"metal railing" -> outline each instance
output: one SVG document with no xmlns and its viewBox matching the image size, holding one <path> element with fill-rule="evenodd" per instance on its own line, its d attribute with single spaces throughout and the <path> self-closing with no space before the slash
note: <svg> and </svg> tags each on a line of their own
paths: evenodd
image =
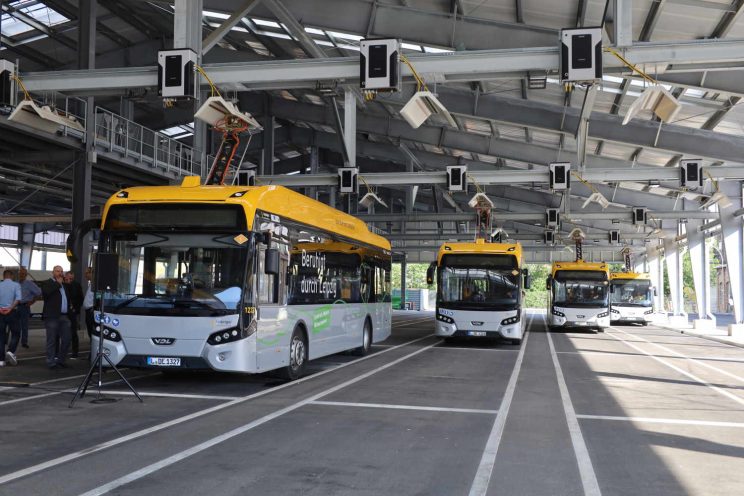
<svg viewBox="0 0 744 496">
<path fill-rule="evenodd" d="M 95 131 L 96 145 L 110 152 L 117 152 L 126 158 L 130 158 L 161 170 L 169 174 L 173 173 L 178 176 L 185 175 L 204 175 L 200 161 L 200 153 L 194 148 L 169 137 L 164 134 L 145 127 L 101 107 L 96 107 L 96 126 Z"/>
</svg>

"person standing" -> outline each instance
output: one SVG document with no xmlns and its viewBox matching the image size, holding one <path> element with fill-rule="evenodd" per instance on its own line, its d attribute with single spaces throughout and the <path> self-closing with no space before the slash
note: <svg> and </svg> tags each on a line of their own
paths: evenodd
<svg viewBox="0 0 744 496">
<path fill-rule="evenodd" d="M 70 343 L 70 321 L 68 316 L 70 296 L 68 284 L 64 283 L 63 270 L 61 266 L 54 266 L 52 273 L 52 277 L 42 283 L 41 287 L 44 304 L 42 315 L 46 332 L 46 363 L 49 368 L 66 367 L 65 362 Z M 59 352 L 55 355 L 55 351 L 58 340 L 60 344 Z"/>
<path fill-rule="evenodd" d="M 17 307 L 21 299 L 21 288 L 19 284 L 12 279 L 13 274 L 11 270 L 7 269 L 3 271 L 3 280 L 0 284 L 0 367 L 5 366 L 5 361 L 12 365 L 17 365 L 17 360 L 15 354 L 18 345 L 20 334 L 20 330 L 18 324 L 18 316 Z M 6 328 L 10 328 L 10 343 L 6 354 Z"/>
<path fill-rule="evenodd" d="M 22 348 L 29 348 L 28 341 L 28 330 L 31 311 L 31 305 L 36 301 L 41 299 L 41 289 L 32 281 L 28 277 L 28 270 L 24 267 L 20 267 L 18 275 L 18 282 L 21 287 L 22 295 L 18 309 L 18 317 L 20 329 L 20 339 Z"/>
<path fill-rule="evenodd" d="M 80 283 L 75 281 L 73 271 L 67 271 L 64 276 L 64 282 L 68 285 L 69 295 L 70 295 L 68 316 L 70 321 L 71 337 L 71 349 L 72 353 L 70 358 L 77 359 L 79 351 L 79 320 L 81 309 L 83 304 L 84 296 Z"/>
<path fill-rule="evenodd" d="M 92 268 L 88 267 L 83 275 L 87 281 L 85 294 L 83 302 L 83 307 L 85 314 L 85 320 L 87 332 L 90 340 L 95 326 L 94 313 L 95 294 L 94 294 L 92 278 Z"/>
</svg>

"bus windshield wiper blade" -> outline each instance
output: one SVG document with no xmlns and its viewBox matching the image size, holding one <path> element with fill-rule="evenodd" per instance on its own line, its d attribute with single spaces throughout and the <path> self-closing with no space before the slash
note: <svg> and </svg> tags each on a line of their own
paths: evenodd
<svg viewBox="0 0 744 496">
<path fill-rule="evenodd" d="M 118 304 L 114 307 L 114 311 L 125 307 L 128 306 L 128 305 L 141 297 L 140 295 L 134 295 L 132 296 L 126 300 Z"/>
</svg>

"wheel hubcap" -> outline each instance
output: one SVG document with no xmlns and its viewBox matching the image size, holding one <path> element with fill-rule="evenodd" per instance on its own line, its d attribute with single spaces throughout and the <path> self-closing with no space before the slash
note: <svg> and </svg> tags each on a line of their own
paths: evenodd
<svg viewBox="0 0 744 496">
<path fill-rule="evenodd" d="M 363 345 L 364 349 L 365 349 L 369 348 L 370 344 L 370 333 L 369 328 L 365 325 L 363 340 Z"/>
<path fill-rule="evenodd" d="M 290 356 L 291 363 L 290 364 L 292 368 L 299 368 L 304 362 L 304 342 L 299 338 L 294 338 L 291 345 Z"/>
</svg>

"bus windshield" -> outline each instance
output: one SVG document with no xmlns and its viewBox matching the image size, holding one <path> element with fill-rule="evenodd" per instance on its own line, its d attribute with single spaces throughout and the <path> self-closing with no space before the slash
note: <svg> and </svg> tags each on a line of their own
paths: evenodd
<svg viewBox="0 0 744 496">
<path fill-rule="evenodd" d="M 600 307 L 608 305 L 608 286 L 607 273 L 600 271 L 557 271 L 553 283 L 553 305 L 561 307 Z"/>
<path fill-rule="evenodd" d="M 613 288 L 611 295 L 611 304 L 619 306 L 641 306 L 648 307 L 652 306 L 652 290 L 650 280 L 634 279 L 613 279 L 611 283 Z"/>
<path fill-rule="evenodd" d="M 204 234 L 167 232 L 161 233 L 150 232 L 135 234 L 112 234 L 112 246 L 118 255 L 118 291 L 106 295 L 105 311 L 120 314 L 179 316 L 209 316 L 235 314 L 240 307 L 249 251 L 247 237 L 233 234 Z"/>
<path fill-rule="evenodd" d="M 438 299 L 440 305 L 455 309 L 468 309 L 509 310 L 518 308 L 520 298 L 519 271 L 516 259 L 513 255 L 502 255 L 444 255 L 440 269 L 440 279 Z"/>
</svg>

